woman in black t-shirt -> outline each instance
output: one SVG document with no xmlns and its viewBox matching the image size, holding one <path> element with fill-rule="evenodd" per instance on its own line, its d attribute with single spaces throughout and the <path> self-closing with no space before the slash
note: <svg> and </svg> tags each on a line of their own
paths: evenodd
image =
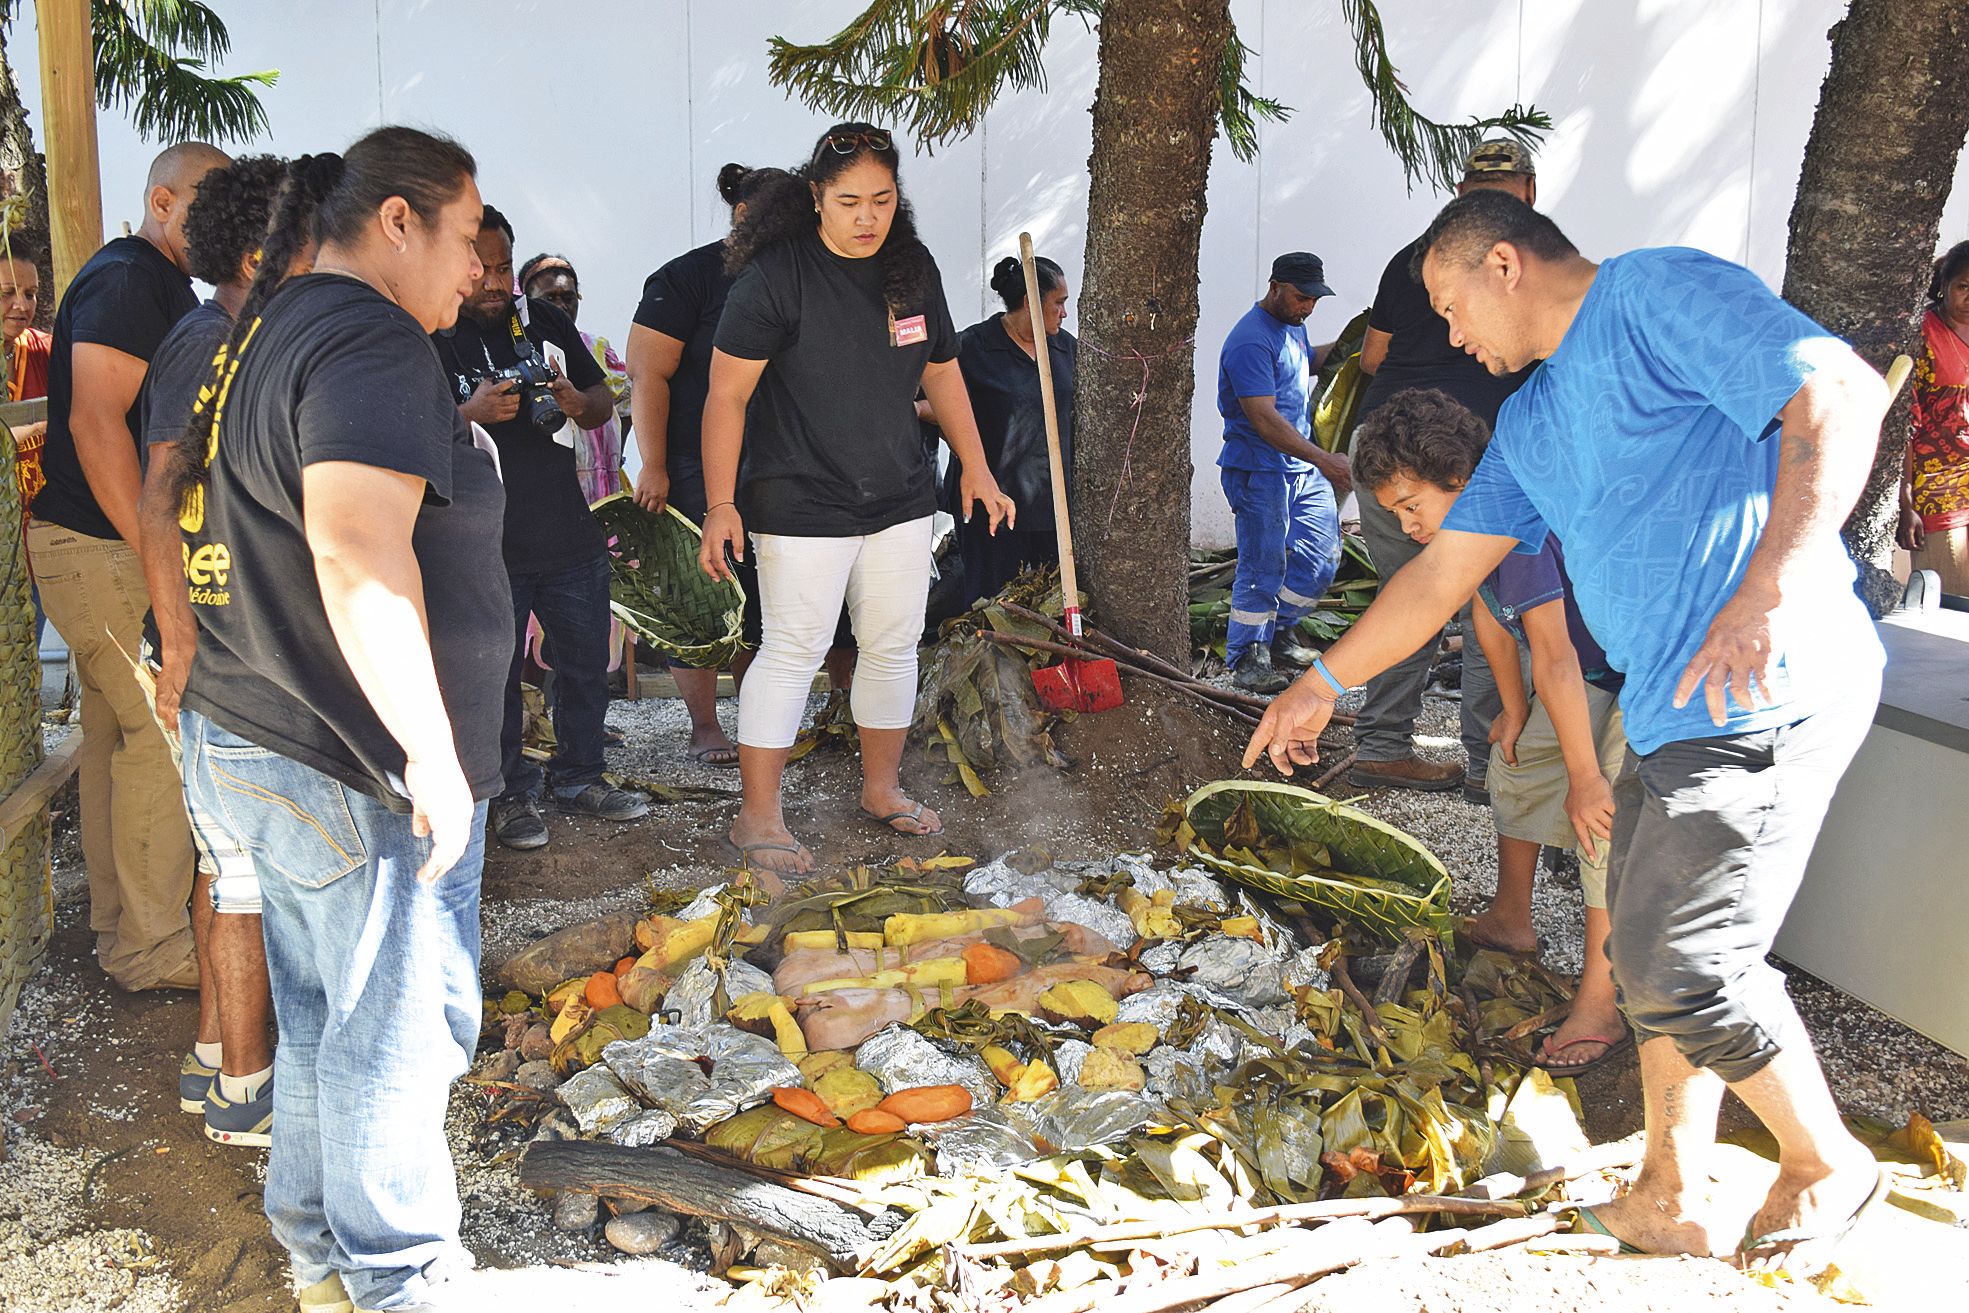
<svg viewBox="0 0 1969 1313">
<path fill-rule="evenodd" d="M 1007 493 L 1023 508 L 1020 527 L 991 535 L 975 520 L 957 526 L 957 546 L 963 569 L 965 602 L 994 595 L 1019 572 L 1032 567 L 1059 564 L 1049 457 L 1035 343 L 1023 271 L 1018 257 L 1006 256 L 993 267 L 989 284 L 1006 309 L 964 330 L 959 337 L 958 361 L 978 424 L 987 460 Z M 1071 479 L 1075 373 L 1077 364 L 1077 339 L 1063 327 L 1069 291 L 1064 272 L 1056 262 L 1040 256 L 1035 263 L 1065 474 Z"/>
<path fill-rule="evenodd" d="M 670 505 L 701 526 L 707 510 L 700 433 L 715 333 L 735 276 L 726 269 L 727 238 L 721 238 L 668 261 L 646 280 L 626 346 L 634 433 L 641 462 L 633 493 L 638 504 L 657 514 Z M 716 717 L 717 670 L 691 668 L 673 661 L 670 670 L 691 718 L 690 757 L 703 766 L 735 767 L 739 756 Z M 783 170 L 728 163 L 719 172 L 717 185 L 737 225 L 749 202 L 773 186 L 794 188 L 804 195 L 804 185 Z M 746 595 L 746 641 L 758 643 L 758 584 L 748 555 L 735 572 Z M 743 647 L 732 660 L 731 673 L 741 683 L 753 652 Z"/>
<path fill-rule="evenodd" d="M 428 334 L 450 325 L 481 274 L 474 246 L 483 209 L 469 152 L 412 128 L 381 128 L 337 155 L 297 160 L 277 204 L 258 274 L 218 364 L 206 440 L 178 443 L 185 574 L 201 634 L 180 715 L 190 811 L 218 816 L 247 849 L 261 877 L 266 954 L 279 1032 L 265 1207 L 306 1303 L 377 1307 L 432 1303 L 446 1267 L 459 1261 L 457 1195 L 443 1129 L 449 1083 L 466 1069 L 480 1029 L 478 912 L 485 800 L 499 792 L 502 693 L 514 637 L 501 549 L 504 495 L 491 442 L 459 416 Z M 296 252 L 319 240 L 314 274 L 284 280 Z"/>
<path fill-rule="evenodd" d="M 955 358 L 957 344 L 935 264 L 918 236 L 898 182 L 899 155 L 888 132 L 851 122 L 824 133 L 802 171 L 804 191 L 776 190 L 752 204 L 730 241 L 729 265 L 740 271 L 716 333 L 702 434 L 707 499 L 701 563 L 716 578 L 731 572 L 725 554 L 743 558 L 749 529 L 759 574 L 764 638 L 741 695 L 739 731 L 743 804 L 728 839 L 742 860 L 762 871 L 766 885 L 813 868 L 813 856 L 785 829 L 779 783 L 813 681 L 845 598 L 860 652 L 850 700 L 861 739 L 862 809 L 874 822 L 908 835 L 937 835 L 940 819 L 900 789 L 899 765 L 916 695 L 917 655 L 930 574 L 930 524 L 936 496 L 913 405 L 920 386 L 962 467 L 960 511 L 982 510 L 993 530 L 1012 523 L 1013 507 L 989 471 Z"/>
</svg>

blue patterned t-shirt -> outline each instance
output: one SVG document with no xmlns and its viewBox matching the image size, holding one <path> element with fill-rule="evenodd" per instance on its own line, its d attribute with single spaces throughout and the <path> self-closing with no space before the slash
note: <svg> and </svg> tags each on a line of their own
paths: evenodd
<svg viewBox="0 0 1969 1313">
<path fill-rule="evenodd" d="M 1832 336 L 1740 266 L 1688 248 L 1641 250 L 1605 261 L 1557 350 L 1503 407 L 1488 452 L 1445 520 L 1446 529 L 1517 538 L 1522 551 L 1537 551 L 1550 530 L 1565 540 L 1568 571 L 1583 618 L 1626 680 L 1620 699 L 1630 744 L 1643 755 L 1670 741 L 1746 732 L 1791 722 L 1832 703 L 1855 674 L 1879 667 L 1884 658 L 1873 625 L 1855 590 L 1850 556 L 1828 553 L 1805 596 L 1787 595 L 1769 693 L 1775 704 L 1747 712 L 1730 700 L 1726 726 L 1713 724 L 1699 688 L 1687 707 L 1672 708 L 1675 687 L 1717 613 L 1738 588 L 1768 518 L 1780 450 L 1777 414 L 1810 375 L 1809 346 Z"/>
</svg>

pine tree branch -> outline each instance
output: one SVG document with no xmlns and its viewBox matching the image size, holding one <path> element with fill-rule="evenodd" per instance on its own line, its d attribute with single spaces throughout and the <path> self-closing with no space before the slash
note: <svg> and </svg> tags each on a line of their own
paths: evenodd
<svg viewBox="0 0 1969 1313">
<path fill-rule="evenodd" d="M 1439 189 L 1450 190 L 1460 181 L 1468 152 L 1491 133 L 1503 133 L 1530 147 L 1552 126 L 1549 116 L 1534 107 L 1514 104 L 1499 115 L 1458 124 L 1441 124 L 1419 113 L 1407 98 L 1407 90 L 1388 54 L 1385 32 L 1374 0 L 1339 0 L 1356 42 L 1356 65 L 1371 96 L 1373 123 L 1403 166 L 1410 188 L 1424 179 Z"/>
</svg>

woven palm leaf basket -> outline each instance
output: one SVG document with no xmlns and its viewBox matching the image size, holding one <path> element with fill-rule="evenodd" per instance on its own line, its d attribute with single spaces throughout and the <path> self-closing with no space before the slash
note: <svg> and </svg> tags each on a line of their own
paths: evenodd
<svg viewBox="0 0 1969 1313">
<path fill-rule="evenodd" d="M 1408 927 L 1423 927 L 1449 934 L 1453 927 L 1450 907 L 1451 879 L 1440 861 L 1415 838 L 1362 811 L 1313 792 L 1284 783 L 1228 780 L 1205 785 L 1180 805 L 1182 816 L 1174 838 L 1189 856 L 1221 874 L 1286 899 L 1309 904 L 1390 940 L 1399 940 Z"/>
<path fill-rule="evenodd" d="M 638 639 L 688 666 L 704 669 L 723 669 L 741 648 L 745 595 L 735 580 L 713 581 L 697 563 L 702 536 L 697 526 L 671 506 L 654 515 L 638 505 L 628 493 L 616 493 L 595 503 L 592 509 L 608 537 L 611 560 L 611 610 Z"/>
<path fill-rule="evenodd" d="M 43 760 L 40 696 L 40 671 L 25 545 L 16 445 L 11 431 L 0 423 L 0 799 L 10 795 Z M 22 987 L 44 953 L 53 930 L 53 908 L 48 820 L 43 806 L 5 833 L 0 852 L 0 1036 L 7 1031 Z"/>
</svg>

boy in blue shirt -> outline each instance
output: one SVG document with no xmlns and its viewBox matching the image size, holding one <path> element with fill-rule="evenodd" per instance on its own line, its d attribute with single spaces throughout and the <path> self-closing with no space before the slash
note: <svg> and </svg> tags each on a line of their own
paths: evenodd
<svg viewBox="0 0 1969 1313">
<path fill-rule="evenodd" d="M 1236 685 L 1249 691 L 1273 694 L 1289 681 L 1275 670 L 1274 657 L 1302 667 L 1311 655 L 1289 638 L 1295 626 L 1316 605 L 1337 572 L 1341 548 L 1336 494 L 1349 487 L 1347 458 L 1328 453 L 1311 440 L 1310 380 L 1332 344 L 1311 348 L 1302 324 L 1321 296 L 1331 296 L 1319 257 L 1298 251 L 1276 258 L 1267 294 L 1233 326 L 1221 349 L 1217 405 L 1224 422 L 1224 444 L 1218 460 L 1224 490 L 1234 515 L 1238 553 L 1226 654 Z"/>
<path fill-rule="evenodd" d="M 1540 847 L 1577 847 L 1585 906 L 1584 962 L 1570 1012 L 1535 1057 L 1553 1074 L 1576 1075 L 1623 1051 L 1629 1042 L 1620 1018 L 1605 943 L 1607 936 L 1606 883 L 1614 809 L 1612 783 L 1621 773 L 1627 747 L 1617 696 L 1624 680 L 1584 624 L 1567 575 L 1559 540 L 1552 534 L 1536 554 L 1512 553 L 1483 581 L 1473 613 L 1475 636 L 1494 671 L 1503 708 L 1487 730 L 1494 749 L 1488 799 L 1498 834 L 1498 889 L 1487 910 L 1470 921 L 1463 933 L 1484 947 L 1514 952 L 1536 951 L 1538 944 L 1530 910 Z M 1405 389 L 1363 420 L 1354 439 L 1352 466 L 1358 487 L 1392 515 L 1409 538 L 1425 546 L 1436 536 L 1484 454 L 1491 436 L 1485 421 L 1441 389 Z"/>
<path fill-rule="evenodd" d="M 1609 888 L 1609 959 L 1640 1057 L 1648 1146 L 1629 1194 L 1580 1218 L 1643 1252 L 1734 1253 L 1744 1266 L 1815 1276 L 1888 1181 L 1846 1128 L 1769 950 L 1795 894 L 1834 789 L 1873 721 L 1884 658 L 1839 531 L 1870 472 L 1889 395 L 1882 379 L 1847 346 L 1774 295 L 1750 271 L 1691 249 L 1642 250 L 1594 265 L 1546 218 L 1499 192 L 1476 192 L 1451 201 L 1417 245 L 1420 273 L 1456 344 L 1498 373 L 1544 363 L 1501 410 L 1491 445 L 1438 535 L 1328 654 L 1268 709 L 1245 756 L 1268 755 L 1280 770 L 1311 763 L 1337 693 L 1420 647 L 1509 553 L 1536 551 L 1553 531 L 1564 537 L 1580 611 L 1626 681 L 1620 696 L 1631 751 L 1618 784 Z M 1769 1127 L 1779 1144 L 1779 1176 L 1741 1234 L 1711 1212 L 1707 1162 L 1726 1085 Z"/>
</svg>

